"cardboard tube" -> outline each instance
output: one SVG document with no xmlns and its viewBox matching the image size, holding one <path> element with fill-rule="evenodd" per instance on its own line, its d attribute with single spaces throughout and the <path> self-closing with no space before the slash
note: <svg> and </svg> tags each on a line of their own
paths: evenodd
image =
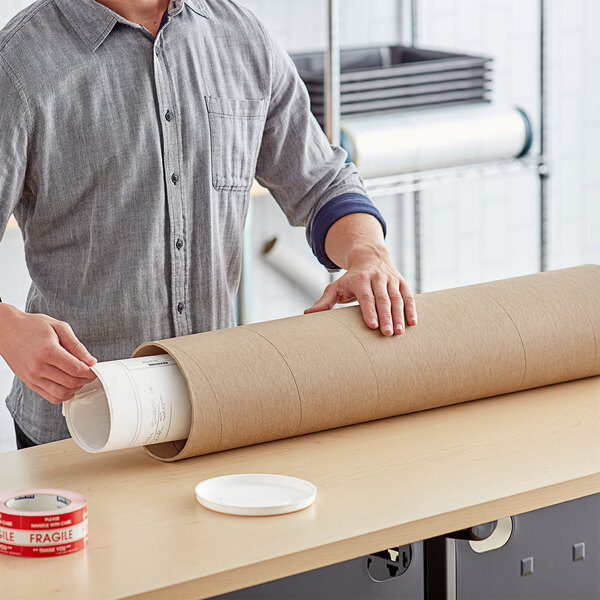
<svg viewBox="0 0 600 600">
<path fill-rule="evenodd" d="M 420 325 L 409 328 L 402 336 L 386 337 L 365 326 L 358 306 L 145 344 L 136 349 L 135 357 L 169 353 L 178 364 L 187 383 L 192 406 L 192 424 L 188 440 L 146 446 L 151 456 L 168 461 L 476 399 L 600 374 L 600 266 L 591 265 L 424 294 L 416 298 Z"/>
</svg>

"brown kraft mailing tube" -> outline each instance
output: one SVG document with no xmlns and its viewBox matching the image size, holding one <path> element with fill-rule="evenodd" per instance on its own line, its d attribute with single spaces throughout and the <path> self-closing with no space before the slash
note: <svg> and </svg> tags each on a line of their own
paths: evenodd
<svg viewBox="0 0 600 600">
<path fill-rule="evenodd" d="M 192 408 L 192 424 L 188 439 L 145 447 L 154 458 L 169 461 L 344 426 L 600 374 L 600 265 L 589 265 L 567 269 L 423 294 L 417 297 L 419 324 L 399 336 L 385 337 L 365 325 L 357 306 L 143 344 L 134 353 L 134 357 L 168 353 L 176 360 L 187 382 Z"/>
</svg>

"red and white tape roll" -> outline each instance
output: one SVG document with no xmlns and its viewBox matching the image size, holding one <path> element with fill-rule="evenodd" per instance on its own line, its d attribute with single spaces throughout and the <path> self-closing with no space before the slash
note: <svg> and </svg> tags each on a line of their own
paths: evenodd
<svg viewBox="0 0 600 600">
<path fill-rule="evenodd" d="M 56 489 L 36 489 L 4 493 L 0 493 L 0 553 L 16 556 L 25 556 L 34 557 L 64 555 L 83 549 L 88 543 L 87 499 L 78 493 Z"/>
</svg>

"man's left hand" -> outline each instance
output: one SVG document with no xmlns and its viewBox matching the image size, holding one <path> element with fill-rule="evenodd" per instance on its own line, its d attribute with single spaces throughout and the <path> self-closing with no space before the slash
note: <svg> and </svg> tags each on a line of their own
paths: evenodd
<svg viewBox="0 0 600 600">
<path fill-rule="evenodd" d="M 348 269 L 345 274 L 327 286 L 321 298 L 310 308 L 306 310 L 305 314 L 332 309 L 335 304 L 352 302 L 358 300 L 366 325 L 373 329 L 379 328 L 384 336 L 403 333 L 407 325 L 412 326 L 417 324 L 416 305 L 409 286 L 393 264 L 389 252 L 383 243 L 379 242 L 353 247 L 347 254 Z"/>
</svg>

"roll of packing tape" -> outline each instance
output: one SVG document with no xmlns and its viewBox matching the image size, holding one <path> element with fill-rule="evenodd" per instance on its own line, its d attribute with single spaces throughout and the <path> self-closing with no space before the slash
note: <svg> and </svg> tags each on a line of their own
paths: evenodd
<svg viewBox="0 0 600 600">
<path fill-rule="evenodd" d="M 34 557 L 63 555 L 72 553 L 82 549 L 88 544 L 87 499 L 76 492 L 54 489 L 37 489 L 12 492 L 0 493 L 0 553 L 15 556 L 25 556 Z"/>
</svg>

